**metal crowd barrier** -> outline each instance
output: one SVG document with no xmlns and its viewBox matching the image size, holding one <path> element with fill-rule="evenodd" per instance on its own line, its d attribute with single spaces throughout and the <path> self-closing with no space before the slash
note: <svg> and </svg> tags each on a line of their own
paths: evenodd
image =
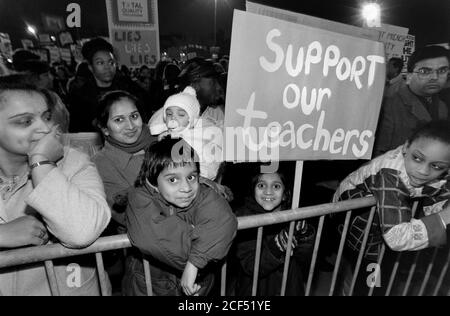
<svg viewBox="0 0 450 316">
<path fill-rule="evenodd" d="M 285 295 L 295 221 L 316 217 L 320 217 L 306 285 L 305 296 L 313 295 L 312 290 L 314 280 L 317 276 L 315 269 L 326 215 L 347 212 L 330 284 L 328 295 L 335 295 L 344 247 L 353 210 L 371 207 L 370 217 L 366 228 L 362 246 L 353 274 L 349 295 L 353 294 L 357 278 L 361 268 L 361 264 L 369 233 L 376 209 L 375 199 L 370 197 L 346 201 L 305 207 L 286 211 L 238 218 L 238 230 L 257 228 L 257 244 L 254 268 L 252 295 L 256 297 L 258 286 L 258 279 L 263 231 L 265 226 L 283 223 L 291 222 L 282 283 L 280 287 L 280 295 Z M 0 272 L 5 268 L 40 262 L 44 262 L 47 273 L 52 295 L 59 296 L 58 288 L 52 260 L 82 255 L 95 254 L 102 296 L 108 291 L 107 277 L 104 266 L 102 252 L 123 249 L 131 247 L 130 241 L 125 234 L 99 238 L 93 245 L 84 249 L 69 249 L 57 244 L 4 251 L 0 251 Z M 417 295 L 425 295 L 426 291 L 439 249 L 431 249 L 433 253 L 429 258 L 426 272 Z M 435 296 L 440 294 L 447 274 L 450 258 L 450 254 L 445 254 L 445 260 L 435 286 L 431 294 Z M 416 270 L 419 257 L 423 251 L 415 253 L 404 288 L 401 295 L 405 296 L 411 293 L 412 280 Z M 384 295 L 393 295 L 392 291 L 394 282 L 398 276 L 399 266 L 403 253 L 399 252 L 392 270 L 387 289 Z M 144 259 L 144 271 L 148 295 L 152 295 L 151 274 L 149 263 Z M 223 296 L 228 295 L 226 290 L 227 274 L 227 264 L 225 263 L 222 269 L 220 294 Z M 381 266 L 386 249 L 383 244 L 378 262 Z M 369 291 L 368 296 L 373 295 L 374 286 Z"/>
</svg>

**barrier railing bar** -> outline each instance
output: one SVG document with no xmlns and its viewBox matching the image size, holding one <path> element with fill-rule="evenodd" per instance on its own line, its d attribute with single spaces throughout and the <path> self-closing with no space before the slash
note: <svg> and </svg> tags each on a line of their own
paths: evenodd
<svg viewBox="0 0 450 316">
<path fill-rule="evenodd" d="M 289 269 L 291 255 L 292 249 L 294 228 L 296 223 L 294 221 L 290 223 L 288 242 L 285 257 L 284 269 L 283 273 L 281 291 L 281 296 L 285 296 L 286 290 L 287 280 Z"/>
<path fill-rule="evenodd" d="M 106 281 L 107 278 L 106 277 L 103 260 L 102 253 L 97 253 L 95 254 L 97 270 L 99 278 L 100 287 L 101 293 L 102 296 L 106 296 L 108 292 L 108 287 Z"/>
<path fill-rule="evenodd" d="M 428 282 L 430 278 L 432 270 L 434 266 L 434 262 L 437 256 L 437 254 L 439 250 L 439 248 L 435 248 L 433 251 L 433 254 L 431 259 L 429 263 L 425 274 L 424 279 L 422 283 L 419 291 L 418 296 L 423 296 Z"/>
<path fill-rule="evenodd" d="M 38 247 L 31 247 L 11 250 L 1 251 L 0 262 L 0 268 L 4 268 L 12 266 L 18 266 L 31 263 L 43 262 L 49 260 L 70 257 L 107 251 L 128 248 L 132 246 L 126 234 L 122 235 L 110 236 L 100 238 L 89 247 L 81 249 L 70 249 L 65 247 L 60 244 L 55 244 Z M 260 215 L 241 217 L 237 219 L 239 223 L 238 228 L 239 230 L 280 223 L 320 216 L 371 206 L 375 205 L 375 200 L 372 196 L 364 198 L 327 204 L 306 207 L 288 211 L 278 212 L 278 218 L 269 213 Z"/>
<path fill-rule="evenodd" d="M 413 264 L 411 266 L 405 286 L 402 296 L 406 296 L 409 290 L 410 285 L 416 268 L 418 259 L 420 255 L 420 252 L 417 252 L 414 256 Z M 412 217 L 413 217 L 417 210 L 418 202 L 415 202 L 413 208 L 413 213 Z"/>
<path fill-rule="evenodd" d="M 143 259 L 144 273 L 146 286 L 147 294 L 147 296 L 153 296 L 152 286 L 151 277 L 151 273 L 149 261 L 144 258 Z"/>
<path fill-rule="evenodd" d="M 342 232 L 340 242 L 336 259 L 335 266 L 333 272 L 332 279 L 330 287 L 329 296 L 333 296 L 336 284 L 337 278 L 338 273 L 340 268 L 346 237 L 348 233 L 348 231 L 350 220 L 352 213 L 350 210 L 348 213 L 347 211 L 346 217 L 344 222 L 344 226 Z"/>
<path fill-rule="evenodd" d="M 317 260 L 319 245 L 320 247 L 320 241 L 324 224 L 325 216 L 321 216 L 319 221 L 319 225 L 318 226 L 314 245 L 313 254 L 311 261 L 310 267 L 307 284 L 305 292 L 305 296 L 309 296 L 311 291 L 312 284 L 314 276 L 315 265 Z"/>
<path fill-rule="evenodd" d="M 389 296 L 392 290 L 393 286 L 397 273 L 400 262 L 402 256 L 402 252 L 399 252 L 396 257 L 395 263 L 393 267 L 393 268 L 389 282 L 385 295 L 385 296 Z M 414 218 L 418 206 L 418 202 L 414 202 L 412 209 L 412 218 Z"/>
<path fill-rule="evenodd" d="M 290 224 L 288 243 L 285 255 L 284 267 L 281 286 L 281 290 L 280 295 L 285 297 L 288 276 L 291 257 L 293 236 L 294 228 L 296 223 L 293 220 Z M 292 197 L 292 201 L 291 208 L 293 209 L 299 207 L 301 188 L 302 182 L 302 178 L 304 163 L 303 161 L 297 161 L 296 165 L 295 176 L 294 188 Z M 301 229 L 305 228 L 306 223 L 305 221 L 301 221 Z"/>
<path fill-rule="evenodd" d="M 334 203 L 325 204 L 305 207 L 273 213 L 267 213 L 255 216 L 255 215 L 239 217 L 238 220 L 238 229 L 240 230 L 288 222 L 331 214 L 367 207 L 371 207 L 375 205 L 375 199 L 372 197 L 367 197 L 358 199 L 350 200 Z"/>
<path fill-rule="evenodd" d="M 253 281 L 252 292 L 252 296 L 255 297 L 257 293 L 258 282 L 259 270 L 261 254 L 262 245 L 263 227 L 259 227 L 261 228 L 258 228 L 257 239 L 257 244 L 255 258 L 254 270 Z"/>
<path fill-rule="evenodd" d="M 447 256 L 447 260 L 446 260 L 439 277 L 438 282 L 433 292 L 433 296 L 437 296 L 442 285 L 444 279 L 447 273 L 448 268 L 450 261 L 450 248 Z"/>
<path fill-rule="evenodd" d="M 58 244 L 18 249 L 0 252 L 0 268 L 23 265 L 31 263 L 44 262 L 52 295 L 56 296 L 60 295 L 55 272 L 52 260 L 95 253 L 103 296 L 106 292 L 101 275 L 105 275 L 103 260 L 101 252 L 128 248 L 132 246 L 126 235 L 116 236 L 102 237 L 89 247 L 82 249 L 70 249 Z M 375 200 L 371 197 L 341 202 L 333 204 L 326 204 L 296 209 L 276 214 L 281 215 L 274 219 L 268 214 L 238 218 L 240 230 L 259 226 L 255 264 L 253 291 L 256 296 L 262 243 L 263 226 L 286 222 L 292 219 L 292 221 L 320 216 L 320 220 L 313 251 L 306 291 L 306 295 L 310 294 L 321 236 L 325 215 L 361 208 L 374 205 Z M 435 249 L 420 289 L 419 295 L 423 294 L 429 281 L 438 249 Z M 437 284 L 432 295 L 437 295 L 441 287 L 450 263 L 450 252 L 442 270 Z M 397 259 L 386 295 L 389 295 L 398 269 L 401 253 L 399 253 Z M 226 263 L 222 268 L 222 277 L 221 294 L 226 295 Z M 383 244 L 378 264 L 383 260 L 385 247 Z M 151 286 L 150 273 L 146 276 L 147 286 Z M 289 243 L 292 243 L 293 231 L 290 231 Z M 410 270 L 410 281 L 415 268 Z M 369 294 L 373 293 L 373 287 Z M 336 262 L 340 259 L 339 255 Z M 286 273 L 285 267 L 284 278 Z"/>
<path fill-rule="evenodd" d="M 415 253 L 413 262 L 410 268 L 410 271 L 409 271 L 407 280 L 403 291 L 402 296 L 407 296 L 408 291 L 412 281 L 417 265 L 418 259 L 420 255 L 420 252 L 416 252 L 418 253 Z"/>
<path fill-rule="evenodd" d="M 52 296 L 60 296 L 60 292 L 58 288 L 56 276 L 53 263 L 51 260 L 47 260 L 46 262 L 45 260 L 45 269 L 46 271 Z"/>
<path fill-rule="evenodd" d="M 352 283 L 351 284 L 349 295 L 352 296 L 360 269 L 366 248 L 368 240 L 374 217 L 376 211 L 376 207 L 375 206 L 371 209 L 368 221 L 366 226 L 364 235 L 360 251 L 358 257 L 355 269 L 353 275 Z"/>
<path fill-rule="evenodd" d="M 386 249 L 386 247 L 383 243 L 381 246 L 380 254 L 377 263 L 378 267 L 381 267 L 382 262 L 384 258 L 384 256 Z M 378 281 L 378 278 L 381 278 L 381 268 L 375 271 L 375 275 L 374 276 L 376 281 Z M 369 291 L 368 296 L 372 296 L 376 286 L 372 286 Z"/>
<path fill-rule="evenodd" d="M 12 250 L 2 251 L 0 253 L 0 268 L 3 268 L 11 266 L 17 266 L 32 263 L 42 262 L 44 261 L 95 253 L 132 247 L 126 234 L 123 235 L 119 235 L 100 238 L 93 244 L 89 247 L 81 249 L 73 249 L 67 248 L 59 244 L 53 244 L 44 246 L 24 248 Z"/>
<path fill-rule="evenodd" d="M 221 288 L 220 295 L 223 296 L 221 297 L 226 296 L 226 286 L 227 270 L 227 266 L 228 266 L 226 262 L 225 262 L 222 267 L 221 276 Z"/>
<path fill-rule="evenodd" d="M 396 277 L 402 254 L 400 251 L 396 256 L 396 258 L 391 274 L 387 289 L 385 295 L 385 296 L 389 296 L 393 287 L 394 282 Z"/>
</svg>

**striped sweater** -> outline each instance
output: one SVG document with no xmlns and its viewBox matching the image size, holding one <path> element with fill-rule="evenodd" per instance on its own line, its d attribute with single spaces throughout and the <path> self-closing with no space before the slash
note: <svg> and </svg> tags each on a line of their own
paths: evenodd
<svg viewBox="0 0 450 316">
<path fill-rule="evenodd" d="M 334 196 L 333 200 L 338 201 L 370 196 L 374 196 L 377 202 L 377 211 L 371 229 L 365 254 L 366 259 L 376 260 L 383 240 L 393 251 L 412 251 L 440 245 L 446 243 L 446 226 L 438 213 L 449 204 L 450 194 L 450 176 L 447 172 L 445 177 L 418 188 L 412 187 L 406 172 L 402 152 L 402 145 L 396 149 L 374 159 L 351 174 L 342 181 Z M 360 250 L 368 218 L 369 212 L 354 211 L 347 241 L 347 245 L 352 249 L 358 251 Z M 412 209 L 415 200 L 421 203 L 414 217 Z"/>
</svg>

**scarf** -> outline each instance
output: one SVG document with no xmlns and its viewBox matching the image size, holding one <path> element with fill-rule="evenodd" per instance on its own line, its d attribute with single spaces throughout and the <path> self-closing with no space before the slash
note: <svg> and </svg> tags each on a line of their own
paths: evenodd
<svg viewBox="0 0 450 316">
<path fill-rule="evenodd" d="M 134 154 L 141 151 L 142 150 L 146 150 L 149 146 L 154 140 L 154 139 L 151 135 L 149 129 L 147 125 L 142 126 L 142 131 L 138 139 L 135 143 L 129 144 L 125 144 L 116 140 L 113 138 L 109 136 L 106 137 L 106 141 L 115 147 L 130 154 Z"/>
</svg>

